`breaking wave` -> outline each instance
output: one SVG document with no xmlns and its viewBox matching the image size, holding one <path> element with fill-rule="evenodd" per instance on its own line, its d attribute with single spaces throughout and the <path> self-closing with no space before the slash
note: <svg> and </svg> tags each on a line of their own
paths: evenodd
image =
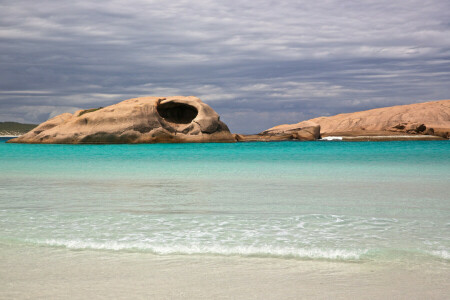
<svg viewBox="0 0 450 300">
<path fill-rule="evenodd" d="M 122 243 L 114 241 L 104 242 L 99 242 L 72 240 L 58 240 L 52 239 L 43 241 L 37 243 L 42 245 L 62 247 L 70 249 L 74 249 L 81 250 L 85 249 L 100 250 L 125 251 L 130 251 L 147 252 L 155 254 L 164 255 L 177 254 L 182 255 L 201 254 L 230 256 L 267 257 L 291 258 L 308 259 L 339 260 L 346 260 L 351 261 L 360 260 L 362 255 L 368 252 L 362 249 L 356 250 L 332 249 L 275 247 L 271 246 L 233 246 L 211 245 L 206 246 L 198 245 L 182 245 L 160 246 L 141 242 L 127 243 Z"/>
<path fill-rule="evenodd" d="M 430 251 L 429 253 L 434 256 L 440 258 L 447 260 L 450 260 L 450 252 L 445 250 L 437 250 L 435 251 Z"/>
</svg>

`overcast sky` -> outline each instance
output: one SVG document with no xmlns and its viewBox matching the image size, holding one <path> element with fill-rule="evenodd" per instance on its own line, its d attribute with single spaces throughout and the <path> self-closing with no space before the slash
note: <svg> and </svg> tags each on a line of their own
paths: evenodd
<svg viewBox="0 0 450 300">
<path fill-rule="evenodd" d="M 195 95 L 213 107 L 233 132 L 255 133 L 279 124 L 297 122 L 314 117 L 386 106 L 450 98 L 450 0 L 348 1 L 344 0 L 286 1 L 257 0 L 253 1 L 161 0 L 86 1 L 42 0 L 0 0 L 0 121 L 41 122 L 60 113 L 108 105 L 137 96 Z"/>
</svg>

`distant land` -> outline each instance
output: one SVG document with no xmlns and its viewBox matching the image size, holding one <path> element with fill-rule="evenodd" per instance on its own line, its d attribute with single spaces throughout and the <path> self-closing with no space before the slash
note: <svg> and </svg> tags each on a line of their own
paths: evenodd
<svg viewBox="0 0 450 300">
<path fill-rule="evenodd" d="M 393 106 L 350 113 L 340 114 L 333 116 L 316 118 L 294 124 L 286 124 L 273 127 L 259 134 L 260 139 L 265 139 L 283 136 L 297 132 L 302 128 L 310 127 L 314 124 L 320 127 L 320 135 L 322 138 L 331 137 L 340 137 L 344 140 L 352 141 L 363 140 L 385 140 L 450 139 L 450 100 L 440 100 L 413 104 Z"/>
<path fill-rule="evenodd" d="M 64 113 L 47 120 L 31 131 L 19 137 L 8 141 L 13 143 L 77 144 L 122 144 L 145 143 L 176 143 L 235 142 L 234 136 L 230 132 L 226 124 L 221 121 L 219 116 L 210 106 L 193 96 L 172 96 L 168 97 L 142 97 L 129 99 L 109 106 L 76 111 L 74 114 Z"/>
<path fill-rule="evenodd" d="M 24 134 L 33 129 L 38 126 L 36 125 L 38 124 L 26 124 L 15 122 L 0 122 L 0 136 L 18 136 Z"/>
<path fill-rule="evenodd" d="M 442 100 L 380 108 L 363 111 L 316 118 L 294 124 L 279 125 L 253 135 L 232 134 L 214 110 L 196 97 L 170 96 L 172 97 L 144 97 L 129 99 L 111 106 L 77 111 L 73 114 L 65 113 L 57 116 L 39 125 L 8 122 L 1 123 L 0 131 L 2 135 L 23 135 L 8 142 L 15 143 L 66 143 L 70 144 L 87 143 L 97 144 L 130 143 L 174 143 L 197 142 L 240 142 L 263 141 L 287 141 L 291 140 L 308 141 L 323 139 L 336 139 L 350 141 L 433 140 L 450 139 L 450 100 Z"/>
<path fill-rule="evenodd" d="M 320 117 L 309 120 L 320 125 L 322 136 L 338 135 L 345 136 L 370 135 L 385 135 L 408 134 L 416 135 L 420 134 L 440 136 L 444 138 L 449 138 L 450 130 L 450 100 L 441 100 L 419 103 L 379 108 L 351 113 L 340 114 L 328 117 Z"/>
</svg>

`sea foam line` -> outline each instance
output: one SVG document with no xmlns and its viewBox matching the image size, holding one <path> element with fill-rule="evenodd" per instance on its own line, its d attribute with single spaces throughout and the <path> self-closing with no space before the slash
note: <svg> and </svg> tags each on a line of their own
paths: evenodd
<svg viewBox="0 0 450 300">
<path fill-rule="evenodd" d="M 193 245 L 186 246 L 186 245 L 161 246 L 138 242 L 132 243 L 119 243 L 115 241 L 103 242 L 99 242 L 72 240 L 56 240 L 52 239 L 38 242 L 36 243 L 45 245 L 63 247 L 73 249 L 114 250 L 112 251 L 128 250 L 147 251 L 156 254 L 164 255 L 175 254 L 205 254 L 230 256 L 234 255 L 247 256 L 279 257 L 290 258 L 318 259 L 335 260 L 360 260 L 362 255 L 368 252 L 365 250 L 324 249 L 316 248 L 297 248 L 264 246 L 233 246 L 213 245 L 209 246 Z"/>
<path fill-rule="evenodd" d="M 430 251 L 429 254 L 430 254 L 437 257 L 447 260 L 450 260 L 450 252 L 445 250 L 436 250 L 434 251 Z"/>
</svg>

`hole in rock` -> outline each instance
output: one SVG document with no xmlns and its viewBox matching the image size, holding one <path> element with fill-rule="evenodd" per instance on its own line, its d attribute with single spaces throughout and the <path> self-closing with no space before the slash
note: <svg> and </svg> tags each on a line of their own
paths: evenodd
<svg viewBox="0 0 450 300">
<path fill-rule="evenodd" d="M 188 124 L 197 116 L 198 112 L 196 108 L 192 106 L 185 104 L 170 102 L 162 104 L 157 106 L 157 110 L 160 116 L 166 120 L 173 123 L 184 124 Z"/>
</svg>

